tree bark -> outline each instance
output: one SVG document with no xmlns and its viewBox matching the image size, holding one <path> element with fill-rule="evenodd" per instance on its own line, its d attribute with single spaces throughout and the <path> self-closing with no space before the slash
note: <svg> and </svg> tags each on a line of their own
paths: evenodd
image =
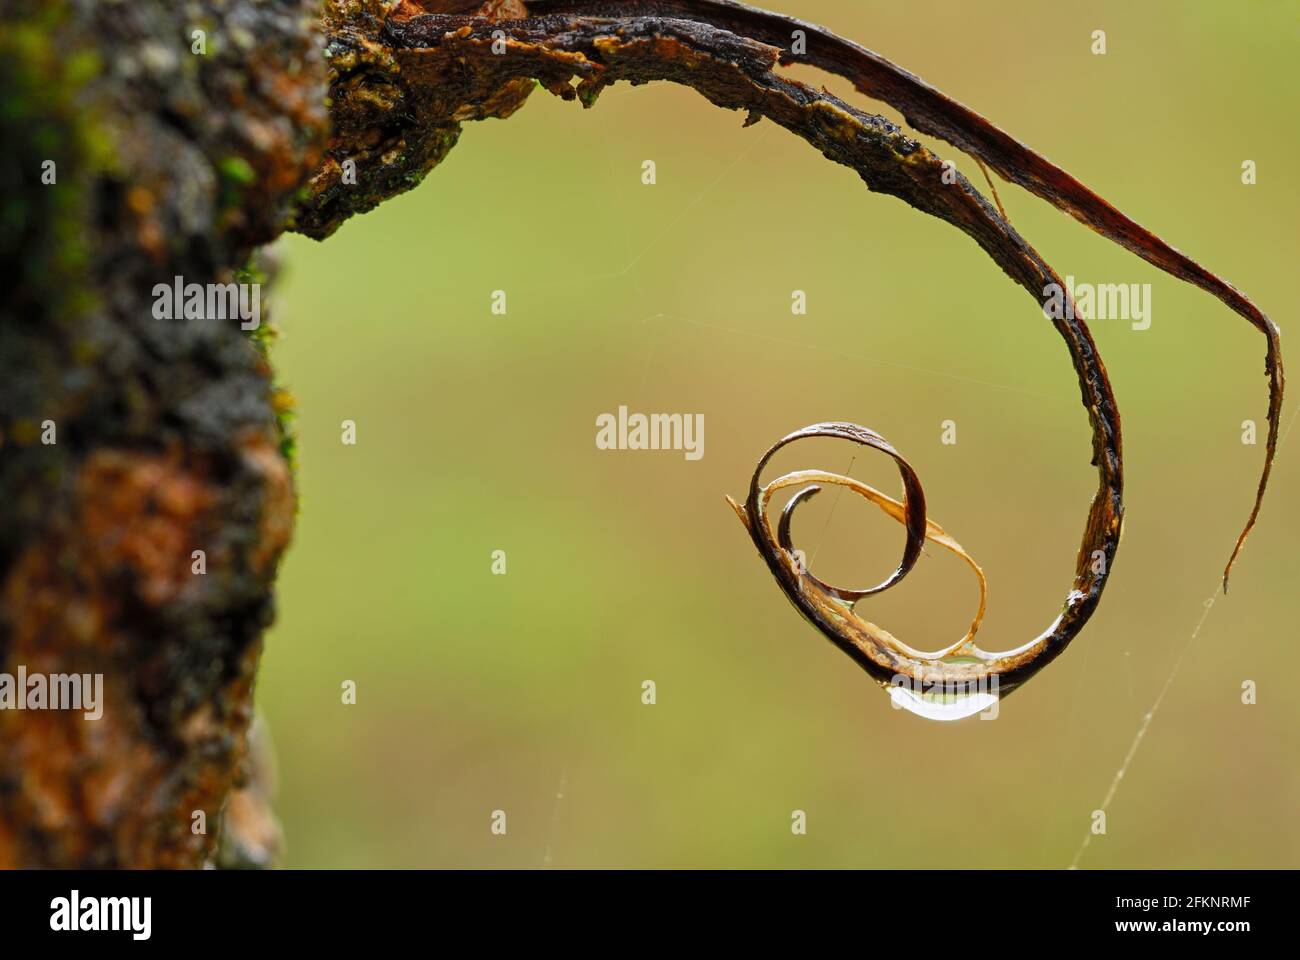
<svg viewBox="0 0 1300 960">
<path fill-rule="evenodd" d="M 19 702 L 0 712 L 0 866 L 129 867 L 264 866 L 275 857 L 278 835 L 268 808 L 264 748 L 250 735 L 253 684 L 263 631 L 273 618 L 273 581 L 295 519 L 288 394 L 275 385 L 265 351 L 272 334 L 265 311 L 251 334 L 234 317 L 157 315 L 157 285 L 270 284 L 272 271 L 262 247 L 288 228 L 313 233 L 412 185 L 454 145 L 461 116 L 436 125 L 376 121 L 351 94 L 381 96 L 382 87 L 346 89 L 325 55 L 327 33 L 335 37 L 334 56 L 361 40 L 381 59 L 375 36 L 399 0 L 197 0 L 176 4 L 152 0 L 2 0 L 0 42 L 0 264 L 8 281 L 0 314 L 0 689 Z M 101 718 L 70 710 L 16 708 L 35 704 L 18 677 L 103 677 Z M 430 11 L 523 16 L 519 0 L 428 0 Z M 367 165 L 367 190 L 328 195 L 340 172 L 334 157 L 346 142 L 348 157 Z M 476 115 L 506 115 L 533 86 L 520 82 Z M 330 77 L 339 100 L 333 150 L 328 157 Z M 380 161 L 397 144 L 398 168 Z"/>
<path fill-rule="evenodd" d="M 273 618 L 273 581 L 295 519 L 289 395 L 275 384 L 265 351 L 273 333 L 264 308 L 256 331 L 244 331 L 239 317 L 159 316 L 157 285 L 271 284 L 273 269 L 262 247 L 288 228 L 323 237 L 345 218 L 413 185 L 454 145 L 463 115 L 430 124 L 377 119 L 362 103 L 385 93 L 375 74 L 359 81 L 327 64 L 327 35 L 335 58 L 360 43 L 363 55 L 383 60 L 377 32 L 404 0 L 302 0 L 0 0 L 0 266 L 8 279 L 0 314 L 0 693 L 19 702 L 0 712 L 0 867 L 175 867 L 268 865 L 279 840 L 268 802 L 266 745 L 251 735 L 253 683 L 264 630 Z M 17 708 L 36 704 L 18 677 L 102 677 L 102 717 L 88 720 L 85 711 Z M 417 12 L 524 16 L 520 0 L 428 0 Z M 475 116 L 507 115 L 534 85 L 516 81 Z M 366 189 L 338 194 L 340 154 L 366 166 Z M 331 142 L 328 94 L 337 98 Z"/>
<path fill-rule="evenodd" d="M 308 1 L 68 2 L 6 2 L 0 10 L 1 265 L 6 279 L 0 331 L 0 673 L 103 675 L 102 718 L 68 710 L 0 709 L 0 866 L 195 867 L 214 860 L 221 817 L 229 805 L 252 828 L 227 860 L 258 863 L 270 855 L 266 826 L 247 810 L 258 791 L 227 801 L 248 779 L 252 686 L 264 629 L 273 615 L 271 586 L 295 516 L 282 395 L 274 386 L 264 352 L 266 322 L 250 335 L 236 319 L 156 317 L 155 284 L 261 282 L 255 249 L 274 238 L 289 220 L 297 192 L 318 163 L 327 130 L 326 72 L 315 4 Z"/>
</svg>

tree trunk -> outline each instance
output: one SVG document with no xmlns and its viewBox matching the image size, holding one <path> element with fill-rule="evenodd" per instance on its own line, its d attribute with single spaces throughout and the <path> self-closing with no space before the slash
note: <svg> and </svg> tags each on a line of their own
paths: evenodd
<svg viewBox="0 0 1300 960">
<path fill-rule="evenodd" d="M 262 247 L 288 228 L 324 238 L 347 217 L 411 187 L 454 145 L 464 114 L 456 103 L 435 119 L 372 109 L 399 81 L 385 74 L 379 34 L 393 11 L 524 16 L 521 0 L 262 0 L 0 0 L 0 199 L 0 262 L 8 285 L 0 311 L 0 706 L 0 866 L 133 867 L 264 866 L 275 857 L 279 835 L 269 811 L 263 749 L 252 729 L 252 689 L 264 630 L 273 618 L 272 584 L 295 518 L 289 395 L 275 385 L 265 352 L 272 333 L 263 301 L 274 270 Z M 258 324 L 210 307 L 187 310 L 191 283 L 206 292 L 233 283 L 258 305 Z M 505 116 L 534 86 L 517 79 L 473 116 Z M 85 710 L 47 709 L 60 681 L 81 684 Z M 342 158 L 362 164 L 361 187 L 343 191 Z M 372 56 L 374 69 L 327 69 L 327 55 L 355 65 Z"/>
<path fill-rule="evenodd" d="M 270 2 L 8 2 L 0 10 L 1 258 L 6 287 L 0 320 L 0 691 L 36 707 L 36 692 L 15 689 L 18 675 L 78 675 L 103 678 L 98 720 L 78 710 L 0 709 L 0 866 L 191 867 L 211 862 L 226 807 L 249 828 L 233 837 L 233 860 L 256 863 L 268 858 L 270 832 L 252 809 L 256 790 L 227 801 L 248 780 L 252 686 L 264 629 L 274 613 L 271 586 L 295 516 L 282 395 L 273 384 L 264 352 L 268 320 L 246 332 L 240 318 L 162 317 L 156 285 L 263 282 L 256 248 L 274 238 L 290 216 L 295 195 L 318 163 L 326 134 L 326 73 L 315 5 L 307 0 Z"/>
</svg>

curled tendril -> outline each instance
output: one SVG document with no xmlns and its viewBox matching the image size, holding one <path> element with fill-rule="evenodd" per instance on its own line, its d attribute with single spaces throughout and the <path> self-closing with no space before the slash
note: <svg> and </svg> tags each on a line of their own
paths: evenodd
<svg viewBox="0 0 1300 960">
<path fill-rule="evenodd" d="M 939 525 L 927 518 L 923 488 L 913 468 L 886 440 L 867 428 L 852 423 L 822 423 L 806 427 L 783 438 L 765 453 L 755 470 L 745 506 L 729 501 L 782 583 L 798 596 L 797 605 L 815 608 L 814 623 L 826 618 L 836 623 L 842 634 L 844 621 L 855 621 L 860 635 L 872 638 L 870 643 L 855 643 L 854 648 L 865 654 L 882 645 L 913 661 L 938 661 L 952 657 L 974 658 L 986 662 L 997 658 L 980 650 L 973 642 L 986 610 L 987 582 L 982 570 L 968 552 Z M 791 524 L 796 508 L 820 492 L 820 484 L 842 487 L 872 503 L 905 527 L 907 534 L 903 555 L 896 570 L 880 584 L 866 589 L 847 589 L 829 585 L 809 571 L 792 543 Z M 958 556 L 975 574 L 979 587 L 979 607 L 964 637 L 939 650 L 924 653 L 903 643 L 878 626 L 857 617 L 852 608 L 858 600 L 881 593 L 902 581 L 914 566 L 926 541 L 934 542 Z M 785 474 L 759 488 L 760 473 L 775 452 L 788 443 L 808 437 L 831 437 L 849 440 L 890 455 L 897 463 L 906 493 L 901 502 L 858 480 L 824 471 L 803 470 Z M 793 495 L 783 509 L 775 532 L 767 509 L 773 495 L 785 488 L 808 484 Z"/>
<path fill-rule="evenodd" d="M 755 469 L 745 504 L 727 499 L 792 602 L 831 639 L 884 684 L 905 676 L 919 685 L 973 683 L 996 672 L 1003 692 L 1008 692 L 1034 672 L 1028 669 L 1050 639 L 1050 633 L 1016 650 L 992 654 L 981 649 L 974 641 L 986 610 L 988 584 L 980 566 L 955 538 L 926 516 L 925 496 L 919 478 L 907 460 L 885 439 L 868 428 L 842 421 L 814 424 L 785 436 L 765 452 Z M 902 557 L 895 571 L 877 586 L 852 590 L 827 584 L 809 570 L 792 543 L 791 521 L 799 505 L 808 501 L 822 489 L 821 484 L 842 487 L 873 504 L 906 528 L 906 539 Z M 921 651 L 899 640 L 885 629 L 856 615 L 855 602 L 881 593 L 902 581 L 914 566 L 926 541 L 934 542 L 959 557 L 976 576 L 979 589 L 979 606 L 964 636 L 935 651 Z M 803 470 L 787 473 L 760 487 L 761 472 L 776 452 L 794 441 L 811 437 L 842 438 L 889 455 L 898 466 L 906 495 L 899 501 L 853 478 L 818 470 Z M 783 507 L 775 529 L 768 508 L 773 495 L 790 487 L 801 487 Z"/>
<path fill-rule="evenodd" d="M 822 632 L 883 683 L 902 676 L 924 683 L 967 682 L 996 676 L 1003 694 L 1024 682 L 1061 653 L 1095 611 L 1115 558 L 1123 514 L 1123 470 L 1119 410 L 1095 343 L 1061 279 L 968 180 L 893 123 L 783 75 L 779 68 L 799 60 L 849 80 L 859 92 L 891 104 L 916 129 L 952 145 L 1159 268 L 1216 296 L 1264 335 L 1269 394 L 1267 447 L 1252 509 L 1224 570 L 1224 584 L 1259 513 L 1277 447 L 1284 387 L 1278 327 L 1245 295 L 1107 203 L 1089 188 L 973 111 L 877 54 L 816 25 L 726 0 L 536 0 L 486 4 L 489 16 L 461 16 L 446 12 L 474 7 L 470 0 L 392 0 L 374 7 L 333 0 L 329 15 L 335 159 L 370 150 L 382 161 L 367 192 L 342 186 L 335 161 L 313 183 L 313 205 L 300 214 L 298 228 L 315 236 L 327 236 L 345 217 L 418 180 L 453 144 L 463 120 L 509 115 L 523 102 L 533 80 L 555 95 L 592 106 L 603 89 L 620 80 L 640 84 L 661 79 L 691 87 L 719 107 L 745 111 L 747 126 L 764 117 L 806 140 L 828 158 L 856 170 L 871 190 L 892 195 L 966 233 L 1011 278 L 1035 299 L 1068 349 L 1092 432 L 1092 459 L 1099 481 L 1086 520 L 1073 583 L 1059 615 L 1038 637 L 1006 653 L 984 653 L 973 642 L 984 608 L 984 574 L 959 544 L 926 518 L 923 490 L 911 466 L 880 435 L 850 423 L 822 423 L 789 434 L 768 451 L 758 464 L 743 508 L 731 501 L 786 595 Z M 872 502 L 907 528 L 907 542 L 899 568 L 882 583 L 865 591 L 827 585 L 794 562 L 789 520 L 797 506 L 815 494 L 816 483 L 842 486 Z M 926 539 L 953 551 L 974 569 L 980 581 L 980 610 L 964 638 L 937 651 L 921 653 L 853 613 L 852 603 L 896 585 L 914 565 Z M 904 498 L 900 502 L 847 477 L 805 470 L 759 487 L 759 474 L 777 448 L 806 436 L 840 437 L 892 456 L 903 478 Z M 775 491 L 811 483 L 792 498 L 774 532 L 765 510 Z M 797 32 L 807 41 L 797 57 L 789 47 Z M 1049 291 L 1066 291 L 1051 312 Z"/>
</svg>

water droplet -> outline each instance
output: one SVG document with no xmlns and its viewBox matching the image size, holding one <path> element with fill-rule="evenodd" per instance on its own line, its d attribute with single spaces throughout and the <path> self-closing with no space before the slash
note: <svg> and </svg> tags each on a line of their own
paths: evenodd
<svg viewBox="0 0 1300 960">
<path fill-rule="evenodd" d="M 996 683 L 973 681 L 967 683 L 929 684 L 892 684 L 887 688 L 894 705 L 924 718 L 941 721 L 952 721 L 966 718 L 996 707 L 999 700 Z"/>
</svg>

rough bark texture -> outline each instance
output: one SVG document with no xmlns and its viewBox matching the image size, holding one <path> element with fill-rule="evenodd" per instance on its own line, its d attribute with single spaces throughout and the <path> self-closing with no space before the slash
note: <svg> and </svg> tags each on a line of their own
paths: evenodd
<svg viewBox="0 0 1300 960">
<path fill-rule="evenodd" d="M 313 0 L 0 0 L 0 267 L 7 279 L 0 321 L 0 674 L 103 674 L 103 717 L 88 721 L 80 711 L 0 710 L 0 866 L 264 866 L 275 856 L 279 833 L 269 810 L 269 762 L 264 738 L 251 733 L 253 686 L 263 631 L 273 618 L 273 577 L 295 520 L 287 394 L 275 385 L 265 353 L 270 333 L 264 302 L 259 330 L 241 331 L 238 319 L 155 317 L 155 284 L 270 283 L 272 270 L 264 246 L 293 224 L 299 210 L 313 223 L 325 184 L 338 177 L 337 148 L 327 158 L 331 75 L 335 81 L 335 124 L 356 138 L 345 152 L 384 182 L 383 196 L 409 189 L 454 143 L 459 123 L 376 122 L 365 100 L 383 101 L 383 85 L 360 82 L 345 90 L 327 69 L 321 5 Z M 348 41 L 383 23 L 396 2 L 327 4 L 343 43 L 333 51 L 346 62 Z M 451 13 L 524 15 L 518 0 L 439 0 L 429 6 Z M 531 88 L 531 81 L 475 115 L 506 115 Z M 334 197 L 337 219 L 378 203 Z M 206 573 L 193 572 L 196 550 L 205 552 Z M 355 55 L 383 60 L 382 49 L 362 49 Z"/>
<path fill-rule="evenodd" d="M 323 240 L 352 215 L 370 210 L 383 200 L 416 187 L 456 144 L 464 120 L 507 117 L 521 106 L 535 85 L 532 78 L 515 70 L 501 80 L 485 69 L 481 58 L 446 61 L 440 73 L 432 74 L 408 51 L 396 49 L 390 32 L 397 26 L 429 12 L 477 15 L 483 27 L 505 18 L 521 17 L 526 13 L 522 0 L 421 0 L 325 0 L 323 22 L 329 68 L 332 134 L 324 163 L 311 180 L 309 197 L 298 212 L 292 229 Z"/>
<path fill-rule="evenodd" d="M 338 163 L 326 155 L 330 99 L 320 5 L 312 0 L 59 0 L 0 1 L 0 265 L 7 280 L 0 322 L 0 674 L 103 675 L 103 717 L 88 721 L 80 711 L 0 710 L 0 866 L 263 866 L 275 856 L 279 833 L 269 812 L 266 745 L 250 733 L 253 685 L 263 631 L 273 618 L 273 580 L 295 518 L 287 394 L 275 386 L 265 353 L 270 332 L 264 303 L 261 328 L 248 334 L 234 318 L 159 319 L 154 315 L 155 284 L 270 283 L 266 244 L 292 224 L 300 206 L 311 223 L 322 191 L 305 189 L 338 178 Z M 382 84 L 336 85 L 336 124 L 357 138 L 345 153 L 384 179 L 383 196 L 409 189 L 454 144 L 458 123 L 376 122 L 365 100 L 383 101 Z M 357 37 L 383 22 L 396 3 L 346 3 L 328 7 L 342 36 Z M 517 0 L 442 0 L 445 12 L 523 15 Z M 335 198 L 339 218 L 377 203 Z M 475 115 L 506 115 L 509 96 Z M 193 572 L 197 550 L 205 552 L 206 573 Z M 514 105 L 533 87 L 519 82 Z"/>
<path fill-rule="evenodd" d="M 1 265 L 6 280 L 0 334 L 0 672 L 103 674 L 103 718 L 65 711 L 0 711 L 0 865 L 182 867 L 209 862 L 230 792 L 247 780 L 251 693 L 262 631 L 272 617 L 271 583 L 293 524 L 294 498 L 279 415 L 283 409 L 257 336 L 241 331 L 238 320 L 154 318 L 154 284 L 260 280 L 253 250 L 280 232 L 298 190 L 318 162 L 326 131 L 325 72 L 314 5 L 309 1 L 5 3 L 0 31 Z M 229 860 L 255 863 L 269 852 L 252 837 Z M 206 553 L 206 575 L 192 573 L 194 550 Z M 55 161 L 56 183 L 41 182 L 46 160 Z M 194 53 L 194 30 L 203 30 L 206 52 Z M 205 814 L 207 833 L 194 832 L 195 811 Z"/>
</svg>

